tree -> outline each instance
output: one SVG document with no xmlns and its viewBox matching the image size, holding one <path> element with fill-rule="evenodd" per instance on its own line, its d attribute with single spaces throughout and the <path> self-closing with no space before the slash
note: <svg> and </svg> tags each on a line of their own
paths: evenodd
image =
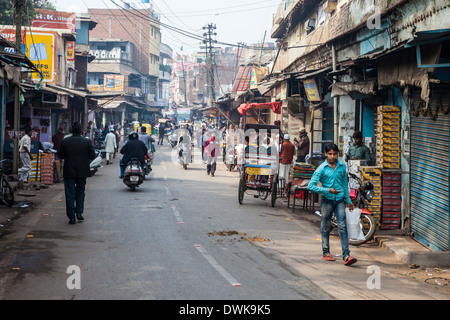
<svg viewBox="0 0 450 320">
<path fill-rule="evenodd" d="M 23 17 L 22 26 L 29 26 L 31 22 L 35 15 L 35 9 L 41 9 L 56 10 L 56 8 L 50 0 L 0 0 L 0 25 L 14 25 L 17 23 L 14 21 L 15 13 L 15 3 L 18 1 L 23 1 Z"/>
</svg>

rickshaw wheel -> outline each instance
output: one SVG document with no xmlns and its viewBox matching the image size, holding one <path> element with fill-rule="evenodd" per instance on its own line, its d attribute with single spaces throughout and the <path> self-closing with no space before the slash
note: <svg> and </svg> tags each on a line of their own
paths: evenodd
<svg viewBox="0 0 450 320">
<path fill-rule="evenodd" d="M 245 187 L 244 176 L 241 176 L 240 180 L 239 180 L 238 197 L 239 204 L 242 205 L 243 203 L 244 195 L 245 191 Z"/>
<path fill-rule="evenodd" d="M 277 181 L 278 179 L 274 176 L 272 183 L 271 198 L 271 206 L 274 207 L 275 207 L 275 203 L 277 198 Z"/>
</svg>

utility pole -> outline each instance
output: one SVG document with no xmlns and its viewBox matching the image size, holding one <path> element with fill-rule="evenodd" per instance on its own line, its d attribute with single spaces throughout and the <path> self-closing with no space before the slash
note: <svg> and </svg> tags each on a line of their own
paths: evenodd
<svg viewBox="0 0 450 320">
<path fill-rule="evenodd" d="M 14 128 L 13 151 L 13 173 L 18 174 L 19 152 L 18 148 L 19 146 L 19 140 L 20 118 L 20 108 L 19 85 L 16 85 L 14 91 Z M 24 0 L 14 0 L 15 11 L 16 31 L 16 49 L 19 54 L 21 52 L 22 36 L 22 11 L 24 3 Z"/>
<path fill-rule="evenodd" d="M 215 70 L 215 49 L 214 45 L 217 41 L 212 38 L 218 34 L 214 30 L 216 29 L 216 25 L 211 23 L 203 27 L 204 30 L 208 30 L 202 35 L 206 38 L 203 40 L 203 44 L 205 44 L 206 54 L 207 83 L 207 85 L 209 98 L 211 103 L 216 100 L 215 93 L 215 76 L 214 78 Z"/>
</svg>

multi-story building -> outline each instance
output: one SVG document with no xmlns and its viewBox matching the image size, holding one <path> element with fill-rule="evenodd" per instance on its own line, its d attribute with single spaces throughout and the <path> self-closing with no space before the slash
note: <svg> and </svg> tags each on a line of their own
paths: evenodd
<svg viewBox="0 0 450 320">
<path fill-rule="evenodd" d="M 91 36 L 90 51 L 96 58 L 89 66 L 89 89 L 99 91 L 113 91 L 126 93 L 121 99 L 117 99 L 112 103 L 104 106 L 118 110 L 122 120 L 127 112 L 136 119 L 137 113 L 149 115 L 158 111 L 165 105 L 159 103 L 158 98 L 159 89 L 161 38 L 159 19 L 153 10 L 149 9 L 89 9 L 89 12 L 98 24 Z M 127 106 L 123 105 L 117 109 L 122 102 L 127 102 Z M 108 119 L 115 123 L 118 119 Z"/>
</svg>

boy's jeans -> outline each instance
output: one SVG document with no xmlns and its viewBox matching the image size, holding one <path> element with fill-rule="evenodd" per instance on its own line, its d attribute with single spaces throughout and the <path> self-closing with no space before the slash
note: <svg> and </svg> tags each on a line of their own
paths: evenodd
<svg viewBox="0 0 450 320">
<path fill-rule="evenodd" d="M 336 218 L 339 231 L 343 255 L 343 259 L 350 255 L 348 238 L 346 224 L 346 216 L 345 211 L 346 205 L 344 199 L 338 201 L 326 199 L 327 198 L 322 197 L 321 211 L 322 217 L 321 225 L 322 243 L 323 255 L 330 254 L 329 241 L 329 235 L 331 227 L 331 218 L 334 211 Z"/>
</svg>

